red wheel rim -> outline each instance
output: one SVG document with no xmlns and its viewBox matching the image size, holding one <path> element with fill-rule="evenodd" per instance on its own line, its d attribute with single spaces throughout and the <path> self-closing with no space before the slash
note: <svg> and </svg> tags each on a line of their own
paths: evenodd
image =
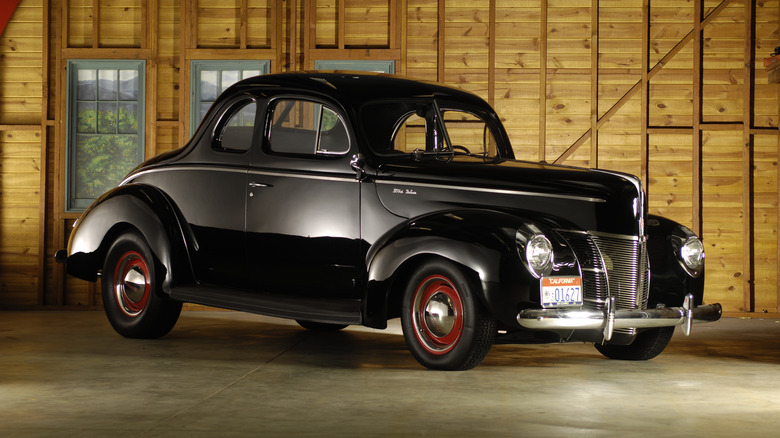
<svg viewBox="0 0 780 438">
<path fill-rule="evenodd" d="M 427 352 L 437 355 L 445 354 L 453 349 L 457 344 L 463 332 L 464 320 L 463 304 L 459 292 L 450 280 L 442 276 L 435 275 L 425 278 L 417 287 L 414 293 L 411 311 L 413 329 L 418 342 Z"/>
<path fill-rule="evenodd" d="M 117 305 L 124 315 L 131 317 L 136 317 L 141 314 L 148 304 L 151 290 L 149 268 L 144 258 L 138 253 L 133 251 L 129 251 L 120 258 L 114 274 L 114 292 Z"/>
</svg>

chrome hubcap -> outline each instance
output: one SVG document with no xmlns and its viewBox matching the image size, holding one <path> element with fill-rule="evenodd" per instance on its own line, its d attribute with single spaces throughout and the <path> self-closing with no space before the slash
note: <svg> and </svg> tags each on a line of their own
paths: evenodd
<svg viewBox="0 0 780 438">
<path fill-rule="evenodd" d="M 124 296 L 129 300 L 133 302 L 140 302 L 143 298 L 146 286 L 146 280 L 143 273 L 139 267 L 133 266 L 126 274 L 122 284 Z"/>
<path fill-rule="evenodd" d="M 129 317 L 136 317 L 142 313 L 149 301 L 150 291 L 149 269 L 145 261 L 141 255 L 135 252 L 128 252 L 120 258 L 114 277 L 114 290 L 116 301 L 122 313 Z"/>
<path fill-rule="evenodd" d="M 453 349 L 460 339 L 464 327 L 463 306 L 459 293 L 451 281 L 441 276 L 430 276 L 421 282 L 415 291 L 411 312 L 413 328 L 418 342 L 427 352 L 437 355 L 442 355 Z"/>
<path fill-rule="evenodd" d="M 451 299 L 445 293 L 435 293 L 428 301 L 425 307 L 424 317 L 426 326 L 433 336 L 441 338 L 449 334 L 452 330 L 455 324 L 455 314 L 454 305 Z"/>
</svg>

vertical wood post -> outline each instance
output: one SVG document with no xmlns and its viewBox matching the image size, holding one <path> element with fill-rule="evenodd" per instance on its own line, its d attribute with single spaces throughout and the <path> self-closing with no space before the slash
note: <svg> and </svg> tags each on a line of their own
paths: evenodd
<svg viewBox="0 0 780 438">
<path fill-rule="evenodd" d="M 702 26 L 703 0 L 694 0 L 694 27 L 693 31 L 694 53 L 693 75 L 692 79 L 693 85 L 692 156 L 692 229 L 697 235 L 702 236 L 702 163 L 702 133 L 701 129 L 702 111 L 702 55 L 703 49 Z"/>
<path fill-rule="evenodd" d="M 548 10 L 548 4 L 547 0 L 541 0 L 541 13 L 540 24 L 539 47 L 540 58 L 539 73 L 539 150 L 539 161 L 546 161 L 546 107 L 547 93 L 546 89 L 547 77 L 547 32 Z"/>
<path fill-rule="evenodd" d="M 446 23 L 445 16 L 446 13 L 445 0 L 438 0 L 437 45 L 437 82 L 445 82 L 445 58 L 444 54 L 445 50 L 445 27 Z"/>
<path fill-rule="evenodd" d="M 590 129 L 591 133 L 590 168 L 599 168 L 598 135 L 598 100 L 598 88 L 599 76 L 598 72 L 599 62 L 599 0 L 592 0 L 591 5 L 591 42 L 590 46 L 591 64 L 591 77 L 590 82 L 591 86 L 590 95 Z"/>
<path fill-rule="evenodd" d="M 649 39 L 650 31 L 650 4 L 649 0 L 643 0 L 642 9 L 641 54 L 642 58 L 641 65 L 641 90 L 640 131 L 641 141 L 640 150 L 640 178 L 647 195 L 648 203 L 650 190 L 649 183 L 649 138 L 648 134 L 649 120 L 649 82 L 648 78 L 649 66 L 649 55 L 650 43 Z"/>
<path fill-rule="evenodd" d="M 743 119 L 742 124 L 743 156 L 742 160 L 743 166 L 743 213 L 742 217 L 743 233 L 743 290 L 745 298 L 745 311 L 755 312 L 755 285 L 754 278 L 755 274 L 754 251 L 754 169 L 753 138 L 751 131 L 753 120 L 754 82 L 752 71 L 755 57 L 754 52 L 755 43 L 754 0 L 746 0 L 744 7 L 744 32 L 743 103 Z"/>
</svg>

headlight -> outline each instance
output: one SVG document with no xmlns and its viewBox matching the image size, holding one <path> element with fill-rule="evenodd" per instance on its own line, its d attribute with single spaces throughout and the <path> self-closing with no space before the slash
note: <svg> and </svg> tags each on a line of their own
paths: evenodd
<svg viewBox="0 0 780 438">
<path fill-rule="evenodd" d="M 543 235 L 535 235 L 527 242 L 525 250 L 525 255 L 528 265 L 532 272 L 536 277 L 540 277 L 549 274 L 552 268 L 553 260 L 553 256 L 552 245 L 549 240 Z"/>
<path fill-rule="evenodd" d="M 703 267 L 704 261 L 704 247 L 701 241 L 696 237 L 688 237 L 679 249 L 679 256 L 682 262 L 690 271 L 697 272 Z"/>
<path fill-rule="evenodd" d="M 671 239 L 672 248 L 679 263 L 690 276 L 695 278 L 700 276 L 704 270 L 704 263 L 705 255 L 704 246 L 701 240 L 690 230 L 683 226 L 679 226 L 672 232 Z"/>
</svg>

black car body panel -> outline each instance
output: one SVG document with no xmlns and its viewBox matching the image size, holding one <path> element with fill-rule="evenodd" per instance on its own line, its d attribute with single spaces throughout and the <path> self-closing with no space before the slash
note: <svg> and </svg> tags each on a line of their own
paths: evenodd
<svg viewBox="0 0 780 438">
<path fill-rule="evenodd" d="M 406 284 L 420 265 L 444 259 L 462 273 L 462 282 L 474 284 L 479 305 L 508 333 L 540 329 L 561 339 L 629 344 L 647 327 L 670 326 L 717 320 L 721 310 L 716 304 L 695 312 L 689 308 L 703 303 L 703 265 L 687 268 L 680 246 L 699 242 L 689 230 L 669 220 L 648 215 L 640 180 L 628 174 L 515 160 L 509 140 L 497 116 L 481 98 L 453 88 L 382 75 L 319 73 L 267 75 L 241 81 L 217 99 L 187 146 L 151 159 L 134 170 L 119 186 L 96 201 L 78 221 L 70 239 L 67 257 L 68 273 L 93 282 L 98 277 L 112 241 L 129 228 L 139 231 L 148 243 L 163 276 L 160 293 L 175 299 L 314 322 L 386 327 L 388 318 L 400 316 Z M 605 321 L 596 329 L 590 320 L 579 328 L 569 309 L 544 308 L 540 299 L 541 277 L 583 281 L 584 307 Z M 533 271 L 526 250 L 536 235 L 548 242 L 550 264 L 543 273 Z M 635 319 L 664 319 L 613 332 L 609 322 L 616 315 L 614 307 Z M 678 321 L 658 309 L 686 306 Z M 121 296 L 128 280 L 120 280 L 107 292 Z"/>
</svg>

